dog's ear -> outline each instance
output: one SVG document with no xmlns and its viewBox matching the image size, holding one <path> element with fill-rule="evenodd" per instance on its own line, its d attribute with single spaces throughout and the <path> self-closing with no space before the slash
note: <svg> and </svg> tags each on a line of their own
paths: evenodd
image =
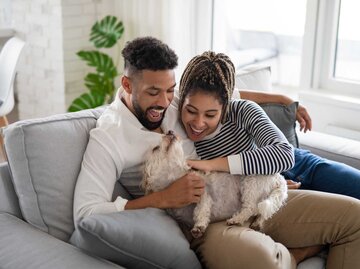
<svg viewBox="0 0 360 269">
<path fill-rule="evenodd" d="M 146 191 L 147 189 L 148 184 L 148 180 L 147 179 L 148 177 L 145 172 L 142 180 L 140 183 L 140 186 L 142 190 Z"/>
<path fill-rule="evenodd" d="M 149 179 L 150 175 L 145 171 L 147 170 L 144 170 L 143 177 L 142 181 L 140 182 L 140 186 L 143 191 L 144 189 L 145 194 L 149 194 L 153 192 L 151 189 L 151 185 L 148 179 Z"/>
</svg>

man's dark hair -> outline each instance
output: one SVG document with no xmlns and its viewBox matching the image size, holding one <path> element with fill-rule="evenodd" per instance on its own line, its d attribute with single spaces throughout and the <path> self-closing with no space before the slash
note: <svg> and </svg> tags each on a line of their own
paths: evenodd
<svg viewBox="0 0 360 269">
<path fill-rule="evenodd" d="M 144 70 L 150 70 L 154 71 L 163 70 L 173 69 L 177 67 L 178 58 L 174 51 L 168 47 L 165 43 L 155 38 L 151 37 L 144 37 L 140 38 L 137 38 L 129 42 L 127 42 L 125 47 L 122 51 L 122 55 L 125 61 L 125 70 L 129 70 L 130 72 L 134 72 Z"/>
</svg>

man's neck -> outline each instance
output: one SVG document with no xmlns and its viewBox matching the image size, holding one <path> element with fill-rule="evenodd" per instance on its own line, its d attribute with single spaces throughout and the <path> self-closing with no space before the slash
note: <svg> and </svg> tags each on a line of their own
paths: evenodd
<svg viewBox="0 0 360 269">
<path fill-rule="evenodd" d="M 151 130 L 151 131 L 162 134 L 164 133 L 161 128 L 161 127 L 156 128 L 158 129 Z"/>
<path fill-rule="evenodd" d="M 130 98 L 130 95 L 125 92 L 124 92 L 122 96 L 119 96 L 120 99 L 131 112 L 135 115 L 135 112 L 132 106 Z"/>
</svg>

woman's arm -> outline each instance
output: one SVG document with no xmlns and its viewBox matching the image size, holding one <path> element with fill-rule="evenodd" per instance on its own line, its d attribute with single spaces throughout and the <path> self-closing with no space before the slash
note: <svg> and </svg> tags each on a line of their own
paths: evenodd
<svg viewBox="0 0 360 269">
<path fill-rule="evenodd" d="M 227 157 L 228 159 L 230 171 L 233 174 L 249 175 L 256 174 L 263 174 L 265 175 L 277 173 L 290 169 L 294 163 L 294 154 L 292 146 L 287 141 L 285 137 L 278 128 L 274 125 L 266 114 L 258 105 L 253 102 L 247 101 L 232 101 L 231 109 L 234 123 L 240 124 L 238 128 L 243 129 L 248 134 L 247 139 L 256 145 L 256 147 L 245 146 L 248 148 L 242 150 L 238 153 Z M 242 143 L 245 145 L 245 137 L 242 137 L 243 141 Z"/>
<path fill-rule="evenodd" d="M 250 100 L 259 104 L 268 103 L 277 103 L 282 104 L 287 106 L 294 102 L 294 100 L 284 95 L 257 91 L 245 90 L 239 90 L 240 98 L 243 99 Z M 310 116 L 306 108 L 300 104 L 299 104 L 296 115 L 296 118 L 299 123 L 300 127 L 300 131 L 304 131 L 305 133 L 309 130 L 310 132 L 312 128 L 312 121 Z"/>
<path fill-rule="evenodd" d="M 295 101 L 284 95 L 272 93 L 248 90 L 239 90 L 241 100 L 242 99 L 250 100 L 259 104 L 268 103 L 277 103 L 285 105 L 289 105 Z"/>
</svg>

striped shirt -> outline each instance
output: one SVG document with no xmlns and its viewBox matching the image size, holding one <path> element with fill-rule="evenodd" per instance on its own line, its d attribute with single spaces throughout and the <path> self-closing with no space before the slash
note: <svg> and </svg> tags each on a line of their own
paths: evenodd
<svg viewBox="0 0 360 269">
<path fill-rule="evenodd" d="M 258 174 L 272 174 L 282 172 L 291 168 L 294 164 L 294 156 L 293 149 L 279 129 L 273 124 L 266 114 L 256 103 L 246 100 L 232 100 L 229 105 L 229 112 L 225 123 L 219 126 L 216 132 L 210 135 L 203 140 L 195 143 L 197 153 L 201 159 L 212 159 L 218 157 L 228 157 L 231 174 L 241 174 L 245 175 Z"/>
</svg>

